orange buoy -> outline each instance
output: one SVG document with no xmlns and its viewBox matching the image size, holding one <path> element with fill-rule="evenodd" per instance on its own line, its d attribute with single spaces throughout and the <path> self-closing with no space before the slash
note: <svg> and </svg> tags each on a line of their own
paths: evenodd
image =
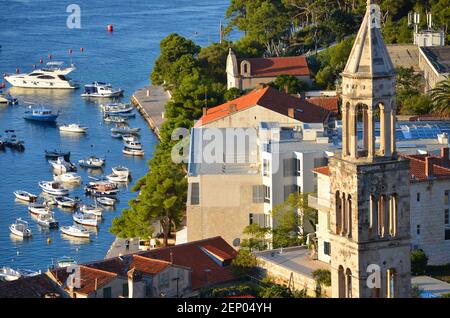
<svg viewBox="0 0 450 318">
<path fill-rule="evenodd" d="M 113 25 L 109 24 L 107 27 L 108 32 L 111 32 L 109 33 L 113 32 Z"/>
</svg>

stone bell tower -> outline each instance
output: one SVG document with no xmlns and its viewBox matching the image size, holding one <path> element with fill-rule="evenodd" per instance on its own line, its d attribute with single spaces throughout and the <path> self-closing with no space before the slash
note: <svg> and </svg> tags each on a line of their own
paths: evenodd
<svg viewBox="0 0 450 318">
<path fill-rule="evenodd" d="M 410 230 L 409 165 L 408 161 L 398 159 L 396 152 L 396 112 L 395 99 L 396 73 L 386 48 L 380 29 L 380 8 L 368 0 L 367 10 L 343 74 L 342 95 L 343 136 L 342 153 L 330 160 L 331 186 L 331 200 L 329 230 L 331 234 L 331 255 L 332 289 L 333 297 L 340 298 L 398 297 L 402 298 L 410 296 Z M 379 120 L 380 128 L 379 148 L 377 146 L 375 128 Z"/>
</svg>

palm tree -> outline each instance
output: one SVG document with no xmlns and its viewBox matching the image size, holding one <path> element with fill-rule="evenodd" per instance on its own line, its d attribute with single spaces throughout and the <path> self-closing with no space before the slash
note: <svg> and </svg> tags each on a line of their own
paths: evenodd
<svg viewBox="0 0 450 318">
<path fill-rule="evenodd" d="M 443 81 L 439 82 L 433 90 L 431 96 L 432 100 L 433 112 L 438 114 L 442 116 L 450 116 L 450 75 L 447 75 Z"/>
</svg>

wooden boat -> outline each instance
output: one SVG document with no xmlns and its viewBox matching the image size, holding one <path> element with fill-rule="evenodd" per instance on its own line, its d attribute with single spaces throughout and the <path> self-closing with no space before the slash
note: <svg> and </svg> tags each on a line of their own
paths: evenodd
<svg viewBox="0 0 450 318">
<path fill-rule="evenodd" d="M 61 157 L 63 157 L 65 161 L 69 162 L 70 160 L 71 153 L 70 152 L 56 151 L 58 150 L 51 151 L 47 151 L 46 149 L 45 154 L 45 156 L 47 159 L 56 160 Z"/>
<path fill-rule="evenodd" d="M 28 226 L 28 222 L 22 220 L 21 218 L 17 219 L 15 223 L 10 225 L 10 230 L 13 235 L 23 238 L 29 238 L 32 236 L 32 232 L 30 228 Z"/>
<path fill-rule="evenodd" d="M 96 216 L 92 214 L 89 214 L 77 213 L 73 215 L 73 219 L 75 222 L 84 226 L 94 227 L 98 227 L 99 223 L 99 218 Z"/>
<path fill-rule="evenodd" d="M 62 197 L 55 197 L 55 200 L 59 206 L 63 208 L 67 208 L 74 209 L 78 205 L 79 201 L 68 197 L 64 197 L 64 196 Z"/>
<path fill-rule="evenodd" d="M 25 191 L 19 190 L 18 190 L 14 192 L 15 197 L 19 200 L 27 202 L 36 202 L 37 198 L 37 196 Z"/>
<path fill-rule="evenodd" d="M 61 229 L 60 229 L 63 234 L 73 237 L 80 238 L 85 238 L 89 239 L 90 238 L 90 234 L 87 230 L 80 226 L 74 225 L 70 226 L 61 227 Z"/>
<path fill-rule="evenodd" d="M 146 153 L 142 150 L 132 149 L 125 147 L 124 146 L 123 152 L 125 155 L 134 156 L 144 156 L 145 154 Z"/>
<path fill-rule="evenodd" d="M 85 214 L 90 214 L 94 215 L 98 217 L 103 217 L 103 208 L 99 207 L 95 205 L 84 205 L 80 207 L 80 212 L 81 212 Z"/>
<path fill-rule="evenodd" d="M 113 196 L 117 195 L 120 191 L 115 183 L 105 182 L 99 182 L 95 183 L 91 183 L 87 186 L 85 188 L 85 192 L 88 194 L 95 196 Z"/>
</svg>

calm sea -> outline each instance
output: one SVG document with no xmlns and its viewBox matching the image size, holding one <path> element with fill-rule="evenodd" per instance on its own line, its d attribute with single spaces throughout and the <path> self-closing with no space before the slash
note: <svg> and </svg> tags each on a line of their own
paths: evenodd
<svg viewBox="0 0 450 318">
<path fill-rule="evenodd" d="M 130 159 L 123 156 L 121 142 L 110 137 L 110 126 L 104 124 L 98 103 L 83 99 L 79 96 L 82 91 L 44 91 L 11 89 L 11 93 L 20 99 L 20 105 L 0 108 L 0 134 L 7 129 L 14 129 L 19 137 L 26 141 L 25 153 L 16 153 L 9 150 L 0 153 L 0 265 L 26 269 L 45 270 L 54 260 L 63 256 L 71 256 L 81 263 L 103 258 L 115 237 L 108 232 L 112 219 L 120 214 L 134 194 L 129 189 L 147 170 L 147 160 L 151 158 L 157 140 L 140 117 L 130 121 L 131 126 L 142 128 L 142 139 L 146 153 L 145 159 Z M 219 39 L 219 24 L 229 4 L 229 0 L 137 0 L 133 1 L 113 0 L 104 1 L 90 0 L 63 1 L 59 0 L 2 0 L 0 14 L 0 74 L 14 72 L 18 67 L 22 73 L 31 71 L 34 64 L 38 65 L 42 57 L 46 63 L 49 53 L 57 60 L 75 63 L 78 70 L 70 75 L 85 84 L 96 80 L 110 82 L 127 90 L 123 101 L 128 101 L 133 91 L 148 83 L 148 79 L 154 60 L 159 55 L 159 41 L 173 31 L 193 39 L 202 46 Z M 106 156 L 107 162 L 105 173 L 110 173 L 112 165 L 126 165 L 132 170 L 133 182 L 121 191 L 120 202 L 115 210 L 105 211 L 105 220 L 92 236 L 91 242 L 86 244 L 62 238 L 58 231 L 46 232 L 38 227 L 27 212 L 27 206 L 15 201 L 13 191 L 20 189 L 39 194 L 38 181 L 52 180 L 52 170 L 43 155 L 45 150 L 61 149 L 71 151 L 73 163 L 89 155 Z M 54 127 L 26 122 L 22 117 L 28 103 L 46 103 L 62 112 L 58 122 L 78 122 L 90 128 L 87 135 L 78 137 L 63 135 Z M 28 221 L 33 231 L 33 237 L 27 241 L 18 240 L 10 235 L 8 227 L 18 216 Z M 74 2 L 81 7 L 81 29 L 69 29 L 66 24 L 67 17 L 66 8 Z M 72 225 L 72 214 L 55 208 L 55 214 L 61 225 Z M 91 203 L 90 199 L 84 196 L 82 188 L 76 188 L 70 195 L 82 197 L 84 202 Z M 90 172 L 78 169 L 86 184 Z M 114 31 L 111 35 L 106 29 L 108 24 L 114 25 Z M 47 244 L 47 238 L 52 238 L 52 244 Z"/>
</svg>

